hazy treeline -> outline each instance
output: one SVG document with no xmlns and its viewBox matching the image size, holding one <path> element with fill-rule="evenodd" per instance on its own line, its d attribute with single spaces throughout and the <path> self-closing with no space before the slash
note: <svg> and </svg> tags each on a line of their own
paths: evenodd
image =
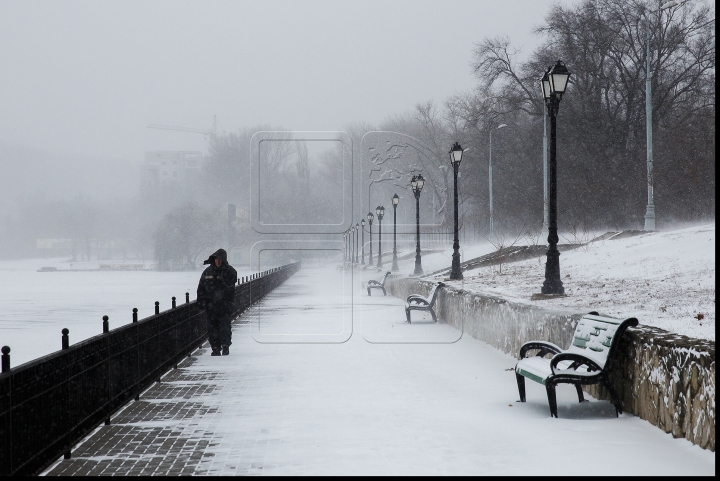
<svg viewBox="0 0 720 481">
<path fill-rule="evenodd" d="M 378 128 L 406 133 L 421 141 L 423 147 L 399 158 L 389 176 L 387 199 L 397 183 L 409 183 L 410 176 L 419 170 L 444 199 L 441 209 L 446 223 L 452 223 L 452 181 L 447 152 L 456 140 L 469 149 L 460 168 L 461 210 L 466 223 L 470 222 L 487 231 L 489 216 L 488 172 L 490 132 L 492 136 L 494 227 L 516 229 L 522 227 L 540 229 L 543 217 L 543 183 L 542 150 L 544 105 L 538 82 L 545 69 L 561 58 L 573 75 L 559 109 L 557 140 L 559 225 L 561 230 L 581 225 L 591 228 L 642 228 L 647 196 L 645 99 L 646 21 L 650 22 L 653 115 L 655 203 L 659 229 L 672 222 L 715 218 L 715 55 L 714 10 L 705 2 L 691 2 L 659 14 L 645 11 L 646 1 L 588 0 L 574 7 L 554 6 L 537 32 L 547 40 L 522 63 L 509 38 L 486 38 L 477 43 L 471 63 L 478 80 L 477 90 L 448 99 L 441 105 L 431 102 L 417 106 L 414 112 L 386 122 Z M 395 154 L 387 150 L 374 161 L 386 175 L 385 160 Z"/>
<path fill-rule="evenodd" d="M 411 112 L 395 116 L 376 126 L 360 122 L 344 126 L 353 143 L 353 220 L 358 220 L 380 203 L 392 216 L 391 195 L 400 194 L 404 220 L 414 217 L 414 200 L 408 186 L 411 176 L 421 172 L 427 181 L 420 200 L 424 223 L 452 225 L 452 170 L 447 152 L 456 140 L 467 150 L 460 168 L 461 218 L 464 227 L 487 233 L 489 217 L 488 171 L 490 132 L 492 136 L 494 222 L 497 230 L 539 229 L 543 219 L 543 105 L 538 80 L 547 67 L 562 59 L 573 75 L 560 106 L 557 135 L 559 230 L 582 226 L 593 229 L 642 228 L 647 198 L 645 123 L 645 31 L 649 21 L 652 77 L 655 203 L 659 229 L 672 222 L 715 218 L 715 46 L 714 6 L 697 0 L 659 13 L 648 12 L 644 0 L 587 0 L 574 6 L 554 6 L 536 32 L 545 40 L 539 48 L 522 59 L 509 38 L 486 38 L 479 40 L 470 61 L 478 82 L 475 90 L 443 100 L 420 103 Z M 74 195 L 33 195 L 33 174 L 7 182 L 19 195 L 4 199 L 0 222 L 0 253 L 4 258 L 38 256 L 35 238 L 67 238 L 67 248 L 76 259 L 113 255 L 157 260 L 163 269 L 192 268 L 207 249 L 228 245 L 227 203 L 238 205 L 235 243 L 249 247 L 259 236 L 250 228 L 251 138 L 256 132 L 285 130 L 275 126 L 261 125 L 209 138 L 207 157 L 200 174 L 173 188 L 139 189 L 139 176 L 134 188 L 106 189 L 105 196 L 87 188 Z M 312 144 L 279 137 L 258 152 L 260 221 L 271 223 L 333 223 L 343 215 L 342 199 L 350 193 L 343 181 L 344 146 L 313 150 Z"/>
</svg>

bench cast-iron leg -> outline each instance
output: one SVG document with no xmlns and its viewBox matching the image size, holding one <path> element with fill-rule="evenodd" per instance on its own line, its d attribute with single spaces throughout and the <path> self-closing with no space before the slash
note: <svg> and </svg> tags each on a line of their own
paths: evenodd
<svg viewBox="0 0 720 481">
<path fill-rule="evenodd" d="M 368 296 L 371 296 L 371 290 L 369 286 L 367 289 Z"/>
<path fill-rule="evenodd" d="M 408 309 L 405 310 L 406 314 L 407 322 L 410 323 L 411 323 L 410 312 L 410 310 Z"/>
<path fill-rule="evenodd" d="M 557 409 L 557 404 L 556 397 L 555 386 L 550 380 L 546 380 L 546 388 L 548 399 L 551 414 L 551 418 L 552 417 L 558 418 Z"/>
<path fill-rule="evenodd" d="M 576 384 L 575 385 L 579 401 L 581 404 L 584 400 L 584 395 L 580 384 L 578 383 Z"/>
<path fill-rule="evenodd" d="M 608 391 L 610 395 L 611 399 L 616 411 L 616 417 L 623 413 L 621 404 L 617 394 L 613 388 L 611 384 L 607 379 L 608 378 L 603 377 L 602 383 L 604 384 Z"/>
<path fill-rule="evenodd" d="M 432 318 L 434 322 L 437 322 L 437 319 L 435 311 L 431 308 L 430 311 Z"/>
<path fill-rule="evenodd" d="M 518 387 L 520 398 L 520 402 L 526 402 L 525 382 L 525 378 L 521 375 L 516 372 L 516 376 Z"/>
</svg>

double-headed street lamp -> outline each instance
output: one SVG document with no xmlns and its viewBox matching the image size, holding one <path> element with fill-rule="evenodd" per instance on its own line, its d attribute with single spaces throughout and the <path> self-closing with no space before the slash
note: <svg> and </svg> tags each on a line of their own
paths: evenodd
<svg viewBox="0 0 720 481">
<path fill-rule="evenodd" d="M 416 200 L 416 251 L 414 275 L 422 275 L 423 273 L 421 261 L 420 236 L 420 227 L 419 204 L 420 194 L 424 185 L 424 179 L 421 174 L 413 176 L 411 183 L 411 188 Z"/>
<path fill-rule="evenodd" d="M 392 202 L 394 213 L 394 217 L 393 222 L 394 220 L 393 239 L 393 259 L 391 271 L 396 273 L 399 269 L 397 262 L 397 255 L 396 232 L 397 208 L 399 201 L 399 196 L 395 193 L 392 198 Z"/>
<path fill-rule="evenodd" d="M 461 280 L 463 277 L 460 265 L 459 243 L 458 212 L 458 171 L 462 158 L 463 150 L 459 143 L 456 141 L 449 153 L 454 175 L 454 237 L 453 244 L 452 267 L 450 277 L 451 280 Z"/>
<path fill-rule="evenodd" d="M 378 258 L 377 267 L 382 269 L 382 246 L 381 242 L 382 230 L 382 220 L 384 216 L 385 209 L 384 206 L 377 206 L 376 211 L 376 215 L 378 219 L 379 223 L 378 232 L 379 232 L 378 245 Z"/>
<path fill-rule="evenodd" d="M 361 264 L 365 265 L 365 260 L 364 255 L 365 257 L 364 250 L 364 235 L 365 219 L 361 219 L 361 247 L 362 252 L 361 259 Z"/>
<path fill-rule="evenodd" d="M 545 280 L 541 289 L 541 294 L 564 294 L 564 288 L 560 277 L 559 252 L 557 248 L 558 239 L 557 218 L 557 173 L 556 150 L 556 119 L 559 108 L 559 104 L 566 89 L 570 73 L 562 61 L 558 60 L 554 66 L 548 68 L 541 80 L 541 89 L 551 122 L 551 130 L 550 155 L 548 168 L 549 180 L 549 222 L 548 247 L 545 274 Z"/>
<path fill-rule="evenodd" d="M 494 229 L 493 220 L 493 201 L 492 178 L 492 135 L 493 129 L 490 129 L 489 134 L 489 198 L 490 220 L 490 230 L 492 233 Z M 495 128 L 499 130 L 508 126 L 505 124 L 500 124 Z"/>
<path fill-rule="evenodd" d="M 367 217 L 368 222 L 369 226 L 369 237 L 370 241 L 369 246 L 369 256 L 368 265 L 372 265 L 373 264 L 372 255 L 372 227 L 374 215 L 372 212 L 368 212 Z"/>
</svg>

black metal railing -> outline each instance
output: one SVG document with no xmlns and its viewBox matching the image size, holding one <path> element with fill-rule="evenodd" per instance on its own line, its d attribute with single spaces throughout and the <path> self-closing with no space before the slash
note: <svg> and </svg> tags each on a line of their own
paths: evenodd
<svg viewBox="0 0 720 481">
<path fill-rule="evenodd" d="M 10 367 L 10 348 L 2 347 L 2 372 L 0 376 L 0 476 L 38 474 L 60 456 L 70 457 L 72 446 L 103 422 L 109 425 L 111 415 L 132 399 L 139 399 L 139 394 L 202 344 L 207 336 L 205 312 L 186 294 L 185 303 L 160 313 L 156 302 L 156 315 L 137 321 L 137 310 L 133 308 L 133 323 L 109 331 L 107 315 L 103 319 L 103 333 L 74 345 L 69 345 L 67 329 L 63 329 L 61 350 L 14 368 Z M 241 278 L 235 292 L 236 316 L 284 282 L 301 267 L 298 262 Z"/>
</svg>

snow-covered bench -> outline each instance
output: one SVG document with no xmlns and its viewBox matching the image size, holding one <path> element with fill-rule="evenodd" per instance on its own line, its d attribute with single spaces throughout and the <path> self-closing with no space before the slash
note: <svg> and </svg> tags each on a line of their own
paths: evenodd
<svg viewBox="0 0 720 481">
<path fill-rule="evenodd" d="M 435 284 L 427 297 L 422 296 L 417 294 L 413 294 L 407 297 L 405 308 L 407 322 L 411 323 L 410 311 L 414 310 L 429 311 L 434 322 L 437 322 L 437 318 L 434 309 L 434 305 L 437 299 L 438 291 L 442 287 L 446 285 L 440 281 L 439 283 Z"/>
<path fill-rule="evenodd" d="M 575 385 L 580 403 L 584 401 L 581 385 L 602 383 L 609 393 L 617 415 L 623 411 L 618 397 L 609 380 L 608 375 L 612 368 L 615 348 L 620 338 L 628 327 L 638 326 L 637 318 L 629 318 L 623 321 L 612 318 L 599 316 L 597 312 L 591 312 L 581 318 L 575 330 L 571 346 L 566 351 L 551 343 L 542 341 L 533 341 L 523 344 L 520 350 L 520 361 L 516 364 L 515 371 L 521 402 L 526 402 L 525 385 L 525 378 L 545 385 L 550 409 L 551 416 L 558 417 L 555 387 L 561 383 L 569 383 Z M 538 351 L 535 356 L 526 357 L 529 351 Z M 552 358 L 544 358 L 548 354 L 552 354 Z"/>
<path fill-rule="evenodd" d="M 391 273 L 390 271 L 387 271 L 384 276 L 381 283 L 375 280 L 369 280 L 367 284 L 367 288 L 368 296 L 371 296 L 371 289 L 381 289 L 384 295 L 386 295 L 386 291 L 384 286 L 387 278 Z"/>
<path fill-rule="evenodd" d="M 352 263 L 348 261 L 344 261 L 342 264 L 338 264 L 336 267 L 337 270 L 345 270 L 351 268 L 353 264 Z"/>
</svg>

